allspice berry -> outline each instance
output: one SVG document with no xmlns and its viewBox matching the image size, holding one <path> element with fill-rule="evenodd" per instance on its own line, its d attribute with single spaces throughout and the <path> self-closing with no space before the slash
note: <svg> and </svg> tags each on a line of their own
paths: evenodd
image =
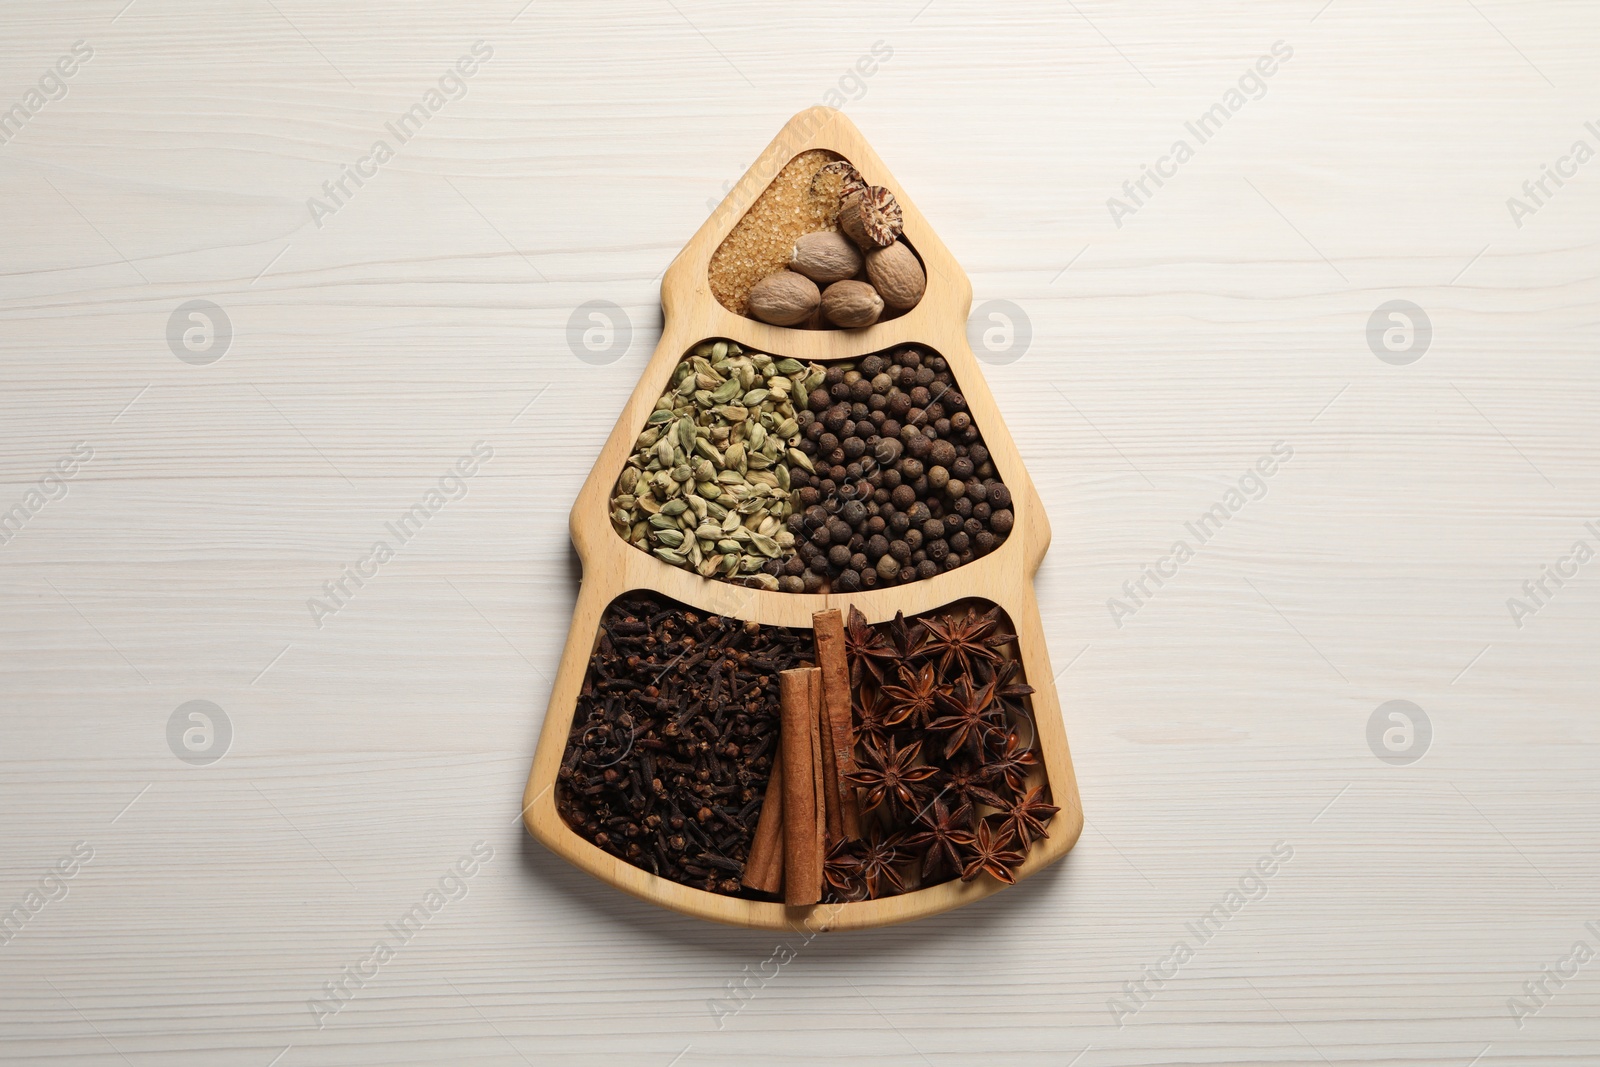
<svg viewBox="0 0 1600 1067">
<path fill-rule="evenodd" d="M 998 478 L 971 415 L 947 402 L 957 386 L 944 358 L 913 344 L 894 350 L 830 364 L 795 397 L 794 442 L 786 470 L 793 509 L 781 531 L 794 547 L 762 566 L 763 587 L 787 591 L 852 593 L 927 579 L 976 560 L 1000 547 L 1014 523 L 1010 494 Z M 637 482 L 646 486 L 656 475 L 644 471 Z M 870 288 L 855 278 L 841 283 Z M 723 442 L 713 438 L 712 447 L 725 450 Z M 810 467 L 792 458 L 799 453 Z"/>
</svg>

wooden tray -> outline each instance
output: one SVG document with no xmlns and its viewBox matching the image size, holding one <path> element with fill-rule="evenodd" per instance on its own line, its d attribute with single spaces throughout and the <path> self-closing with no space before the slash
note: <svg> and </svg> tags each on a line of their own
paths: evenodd
<svg viewBox="0 0 1600 1067">
<path fill-rule="evenodd" d="M 1034 844 L 1016 877 L 1026 877 L 1066 854 L 1082 833 L 1082 810 L 1032 582 L 1051 536 L 1046 515 L 966 340 L 972 286 L 954 259 L 854 125 L 838 111 L 816 106 L 793 117 L 669 267 L 661 284 L 665 326 L 656 350 L 573 506 L 569 531 L 584 568 L 580 592 L 524 798 L 524 821 L 530 833 L 557 854 L 613 886 L 679 912 L 733 925 L 767 929 L 842 929 L 875 927 L 927 916 L 974 901 L 1006 886 L 986 875 L 970 883 L 954 881 L 883 899 L 800 908 L 715 894 L 663 879 L 605 852 L 570 829 L 556 811 L 555 784 L 589 659 L 597 644 L 602 614 L 615 597 L 631 590 L 652 590 L 703 611 L 769 624 L 810 629 L 813 611 L 854 606 L 875 624 L 904 611 L 908 617 L 970 597 L 986 598 L 1004 609 L 1014 625 L 1026 680 L 1037 689 L 1032 698 L 1040 758 L 1058 813 L 1049 825 L 1050 837 Z M 608 518 L 611 490 L 673 369 L 694 344 L 710 339 L 728 339 L 760 352 L 811 362 L 857 358 L 906 342 L 929 346 L 945 358 L 981 431 L 998 475 L 1013 495 L 1014 528 L 991 554 L 930 579 L 872 591 L 811 595 L 753 590 L 697 576 L 626 544 L 613 530 Z M 803 150 L 830 149 L 852 162 L 869 183 L 890 188 L 903 208 L 905 236 L 924 261 L 929 283 L 921 303 L 900 317 L 860 330 L 803 330 L 772 326 L 728 312 L 709 290 L 708 265 L 713 252 L 782 167 Z"/>
</svg>

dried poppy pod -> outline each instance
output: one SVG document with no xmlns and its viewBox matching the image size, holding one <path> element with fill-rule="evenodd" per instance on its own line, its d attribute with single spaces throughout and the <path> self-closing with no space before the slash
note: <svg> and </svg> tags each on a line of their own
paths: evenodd
<svg viewBox="0 0 1600 1067">
<path fill-rule="evenodd" d="M 901 208 L 891 191 L 882 186 L 867 186 L 864 190 L 849 197 L 841 207 L 838 219 L 839 228 L 865 250 L 893 245 L 904 228 Z"/>
</svg>

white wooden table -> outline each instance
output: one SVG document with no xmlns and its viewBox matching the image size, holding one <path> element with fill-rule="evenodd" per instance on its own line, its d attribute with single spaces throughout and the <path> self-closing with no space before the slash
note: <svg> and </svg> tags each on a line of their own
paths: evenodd
<svg viewBox="0 0 1600 1067">
<path fill-rule="evenodd" d="M 1594 564 L 1569 556 L 1575 540 L 1600 548 L 1596 281 L 1600 163 L 1570 156 L 1575 140 L 1600 150 L 1599 16 L 1584 5 L 1487 0 L 1022 6 L 696 3 L 406 5 L 101 0 L 7 8 L 0 105 L 19 104 L 0 150 L 5 260 L 0 282 L 3 648 L 0 658 L 0 1056 L 15 1063 L 168 1065 L 885 1063 L 1567 1065 L 1600 1056 L 1600 944 Z M 1039 589 L 1089 823 L 1079 847 L 1058 868 L 971 908 L 898 929 L 786 942 L 661 913 L 589 881 L 525 839 L 517 808 L 579 576 L 564 533 L 567 507 L 659 333 L 658 274 L 786 117 L 835 93 L 972 275 L 979 303 L 1007 300 L 1032 339 L 988 355 L 990 381 L 1049 507 L 1057 535 Z M 493 453 L 381 567 L 362 561 L 477 441 Z M 619 304 L 632 336 L 614 361 L 568 345 L 568 318 L 592 299 Z M 1255 500 L 1227 495 L 1273 446 L 1291 450 Z M 438 910 L 402 940 L 386 926 L 433 900 Z M 1220 503 L 1227 517 L 1202 545 L 1186 526 Z M 322 187 L 363 166 L 336 201 Z"/>
</svg>

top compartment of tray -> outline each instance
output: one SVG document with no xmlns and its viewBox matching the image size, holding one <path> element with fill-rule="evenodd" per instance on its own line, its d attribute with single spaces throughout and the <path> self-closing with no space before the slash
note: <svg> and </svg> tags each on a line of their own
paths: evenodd
<svg viewBox="0 0 1600 1067">
<path fill-rule="evenodd" d="M 973 293 L 967 277 L 894 176 L 846 116 L 827 107 L 814 107 L 796 114 L 716 207 L 664 273 L 662 303 L 667 331 L 685 333 L 673 359 L 680 358 L 690 345 L 707 338 L 726 338 L 752 350 L 808 361 L 860 357 L 903 343 L 926 343 L 949 354 L 951 334 L 963 335 Z M 838 231 L 840 212 L 854 195 L 857 180 L 873 191 L 879 217 L 890 200 L 899 211 L 900 228 L 892 246 L 911 283 L 883 282 L 895 291 L 915 292 L 918 273 L 925 282 L 920 298 L 904 310 L 891 305 L 913 303 L 908 297 L 891 299 L 871 325 L 841 329 L 822 314 L 821 292 L 843 281 L 875 290 L 862 247 Z M 789 269 L 797 240 L 820 234 L 812 240 L 853 245 L 862 258 L 857 276 L 818 285 L 817 311 L 782 326 L 750 314 L 750 291 L 766 276 Z M 814 268 L 806 266 L 825 279 L 835 275 Z M 828 259 L 826 247 L 813 258 Z"/>
<path fill-rule="evenodd" d="M 887 187 L 871 184 L 850 161 L 827 149 L 811 149 L 791 158 L 724 238 L 710 259 L 708 277 L 713 296 L 728 311 L 773 325 L 803 329 L 862 329 L 904 314 L 919 305 L 926 291 L 926 269 L 904 231 L 904 215 L 898 199 Z"/>
</svg>

